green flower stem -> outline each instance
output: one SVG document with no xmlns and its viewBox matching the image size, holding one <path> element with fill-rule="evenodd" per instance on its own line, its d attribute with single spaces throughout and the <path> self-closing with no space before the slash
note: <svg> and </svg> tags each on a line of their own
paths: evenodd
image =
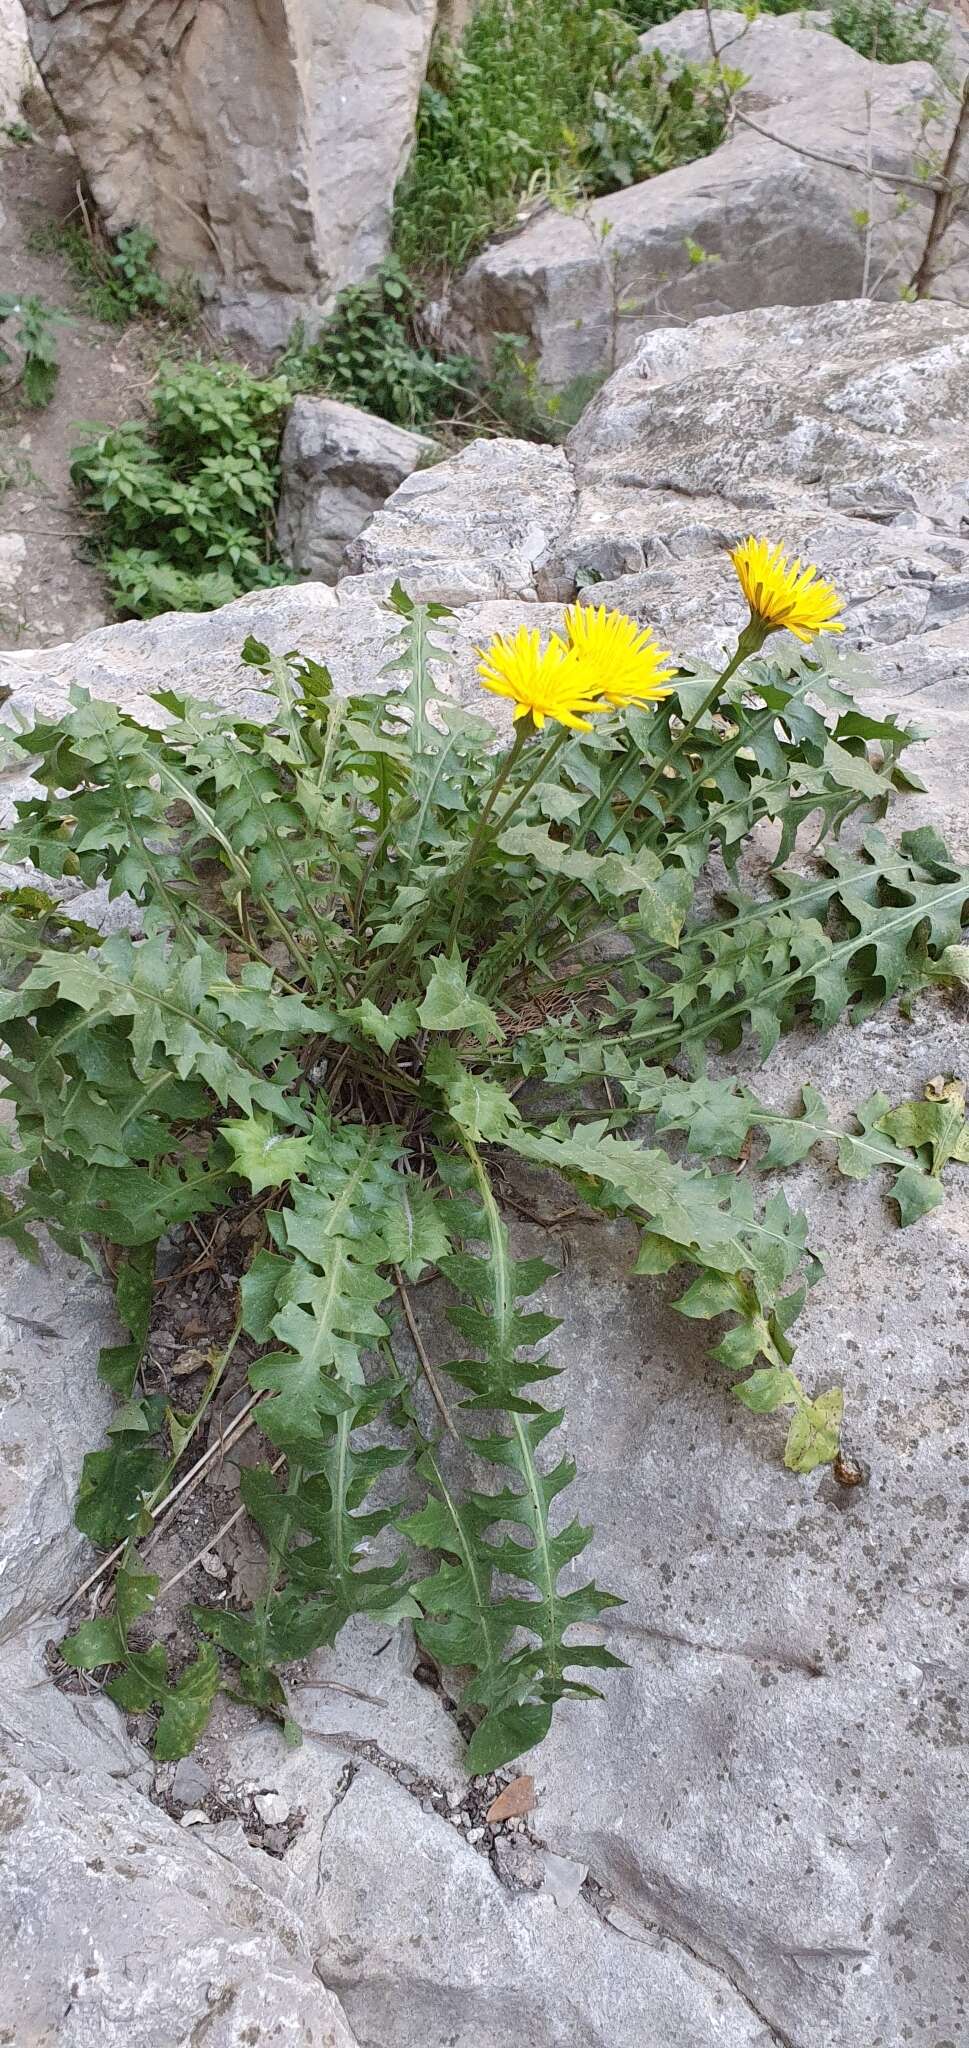
<svg viewBox="0 0 969 2048">
<path fill-rule="evenodd" d="M 553 740 L 551 744 L 540 757 L 532 775 L 522 788 L 511 799 L 507 807 L 493 827 L 495 837 L 503 830 L 516 810 L 518 810 L 570 737 L 570 728 L 562 727 Z"/>
<path fill-rule="evenodd" d="M 682 750 L 698 725 L 716 703 L 724 686 L 744 660 L 763 645 L 767 633 L 761 623 L 752 618 L 739 637 L 734 653 L 697 709 L 656 763 L 632 801 L 631 808 L 635 809 L 656 784 L 667 766 Z M 520 957 L 532 936 L 550 916 L 555 916 L 572 891 L 574 884 L 549 880 L 542 891 L 522 930 L 514 935 L 514 951 Z M 607 783 L 586 826 L 573 842 L 574 849 L 581 850 L 605 812 L 628 767 L 628 757 L 624 749 L 620 765 Z M 605 853 L 622 827 L 622 819 L 616 818 L 599 848 Z M 495 965 L 501 973 L 510 950 L 509 946 Z"/>
<path fill-rule="evenodd" d="M 465 862 L 457 878 L 457 894 L 446 946 L 449 952 L 454 942 L 475 858 L 496 801 L 529 735 L 530 720 L 519 723 L 513 744 L 503 762 L 486 798 Z M 524 788 L 510 803 L 493 829 L 496 833 L 503 829 L 509 817 L 529 793 L 568 735 L 567 728 L 542 755 L 532 776 Z M 359 992 L 360 997 L 372 995 L 387 970 L 387 963 L 381 960 L 363 980 Z M 407 956 L 406 951 L 400 950 L 394 963 L 398 972 Z"/>
<path fill-rule="evenodd" d="M 214 815 L 189 783 L 177 775 L 171 765 L 162 760 L 159 765 L 159 777 L 189 806 L 197 820 L 222 849 L 231 872 L 262 910 L 266 919 L 284 942 L 290 955 L 300 967 L 311 985 L 315 985 L 310 961 L 299 946 L 296 935 L 267 898 L 260 896 L 253 890 L 251 872 L 246 862 L 237 854 L 230 841 L 218 825 Z"/>
<path fill-rule="evenodd" d="M 676 738 L 659 758 L 631 801 L 630 810 L 635 810 L 660 780 L 669 764 L 681 753 L 699 724 L 715 706 L 725 685 L 748 656 L 759 651 L 767 634 L 759 623 L 751 620 L 741 633 L 733 655 L 693 714 L 681 728 Z M 623 820 L 617 817 L 599 848 L 605 853 L 622 826 Z"/>
<path fill-rule="evenodd" d="M 780 714 L 775 709 L 769 709 L 745 727 L 740 724 L 732 740 L 725 741 L 718 757 L 718 764 L 729 761 L 757 735 L 772 724 Z M 701 766 L 687 784 L 677 801 L 684 805 L 695 794 L 709 774 L 708 766 Z M 802 694 L 809 684 L 806 678 L 798 689 L 790 691 L 791 699 Z M 652 826 L 661 829 L 669 822 L 665 818 L 651 820 Z M 642 844 L 649 846 L 651 837 L 651 826 L 647 825 Z M 685 834 L 679 843 L 687 843 L 688 839 L 698 834 Z M 785 785 L 777 784 L 778 790 Z"/>
<path fill-rule="evenodd" d="M 445 948 L 445 952 L 450 952 L 456 940 L 471 874 L 487 830 L 494 806 L 534 728 L 529 717 L 520 721 L 513 742 L 504 759 L 492 784 L 478 820 L 464 864 L 457 878 L 454 905 Z"/>
<path fill-rule="evenodd" d="M 776 710 L 768 709 L 746 726 L 739 725 L 733 738 L 724 742 L 717 756 L 717 768 L 729 761 L 780 715 Z M 729 816 L 739 808 L 735 801 L 721 806 L 718 811 L 711 811 L 694 831 L 678 834 L 677 849 L 681 848 L 713 831 L 718 821 Z M 709 767 L 702 765 L 679 795 L 678 804 L 683 806 L 698 791 L 710 772 Z M 648 849 L 668 823 L 668 818 L 650 818 L 639 845 Z M 568 941 L 562 952 L 550 955 L 552 964 L 575 947 L 582 935 L 580 931 L 568 936 Z M 775 781 L 761 795 L 780 794 L 788 790 L 787 781 Z M 806 677 L 799 687 L 790 693 L 792 699 L 801 695 L 809 686 L 810 679 Z M 815 806 L 812 798 L 809 809 Z M 602 843 L 605 851 L 608 840 Z"/>
</svg>

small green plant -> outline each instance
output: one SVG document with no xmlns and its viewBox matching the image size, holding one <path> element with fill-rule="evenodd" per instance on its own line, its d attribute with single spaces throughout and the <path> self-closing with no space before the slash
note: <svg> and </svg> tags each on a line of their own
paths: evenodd
<svg viewBox="0 0 969 2048">
<path fill-rule="evenodd" d="M 19 146 L 28 146 L 33 144 L 36 140 L 34 133 L 27 123 L 19 118 L 4 123 L 3 132 L 9 141 Z"/>
<path fill-rule="evenodd" d="M 831 14 L 831 31 L 844 43 L 864 56 L 890 65 L 921 60 L 935 66 L 944 55 L 948 42 L 945 25 L 929 7 L 926 0 L 917 0 L 915 5 L 899 5 L 896 0 L 837 0 Z"/>
<path fill-rule="evenodd" d="M 398 262 L 391 257 L 372 280 L 342 292 L 335 312 L 315 342 L 308 345 L 298 330 L 277 365 L 277 373 L 285 376 L 294 390 L 323 391 L 407 427 L 425 426 L 463 411 L 478 381 L 474 366 L 463 356 L 439 356 L 416 337 L 415 324 L 423 296 Z"/>
<path fill-rule="evenodd" d="M 153 391 L 151 422 L 129 421 L 113 428 L 90 425 L 72 454 L 71 477 L 97 522 L 99 554 L 118 610 L 125 615 L 148 617 L 168 608 L 202 610 L 214 608 L 247 589 L 287 579 L 274 554 L 274 514 L 278 485 L 278 442 L 290 388 L 281 377 L 261 381 L 236 364 L 194 362 L 163 366 Z"/>
<path fill-rule="evenodd" d="M 753 542 L 733 558 L 756 607 L 721 673 L 669 660 L 631 620 L 575 606 L 545 650 L 526 628 L 488 649 L 481 679 L 517 708 L 511 744 L 442 691 L 441 610 L 392 595 L 396 641 L 373 689 L 340 700 L 318 663 L 249 641 L 242 653 L 265 692 L 259 717 L 166 691 L 150 724 L 77 688 L 65 715 L 10 737 L 39 786 L 4 836 L 4 857 L 134 902 L 136 935 L 89 930 L 35 885 L 3 896 L 2 1072 L 17 1124 L 2 1165 L 27 1177 L 0 1221 L 29 1256 L 37 1226 L 98 1266 L 105 1246 L 128 1339 L 103 1353 L 100 1372 L 120 1403 L 106 1445 L 84 1459 L 77 1524 L 96 1545 L 123 1547 L 115 1604 L 61 1645 L 68 1664 L 111 1672 L 107 1691 L 128 1711 L 159 1710 L 155 1753 L 179 1756 L 199 1737 L 221 1684 L 299 1738 L 285 1694 L 286 1665 L 333 1641 L 351 1615 L 410 1620 L 433 1659 L 465 1674 L 458 1707 L 472 1771 L 491 1771 L 544 1737 L 558 1701 L 590 1697 L 589 1677 L 619 1663 L 588 1631 L 617 1600 L 577 1568 L 593 1533 L 560 1507 L 575 1467 L 550 1445 L 565 1416 L 541 1293 L 553 1267 L 516 1253 L 500 1208 L 501 1187 L 526 1165 L 564 1175 L 589 1215 L 620 1216 L 638 1232 L 638 1276 L 688 1269 L 679 1313 L 718 1325 L 714 1354 L 748 1411 L 788 1414 L 786 1463 L 801 1473 L 838 1457 L 842 1392 L 808 1393 L 795 1370 L 794 1326 L 821 1266 L 774 1176 L 822 1143 L 852 1177 L 888 1168 L 903 1221 L 934 1207 L 943 1170 L 969 1157 L 961 1089 L 895 1109 L 875 1096 L 845 1129 L 808 1088 L 796 1113 L 781 1116 L 739 1083 L 711 1078 L 703 1056 L 749 1039 L 765 1058 L 782 1032 L 811 1016 L 820 1030 L 932 982 L 967 981 L 969 880 L 931 828 L 890 844 L 870 822 L 848 853 L 837 836 L 849 815 L 879 815 L 911 778 L 901 760 L 915 733 L 853 704 L 812 642 L 838 626 L 833 590 Z M 242 1473 L 242 1501 L 266 1548 L 265 1586 L 251 1602 L 192 1608 L 202 1647 L 178 1674 L 149 1627 L 159 1587 L 139 1551 L 239 1357 L 246 1358 L 264 1457 Z M 159 1241 L 199 1217 L 221 1218 L 235 1317 L 193 1410 L 144 1372 Z M 626 951 L 590 965 L 586 942 L 607 924 L 622 932 Z M 753 896 L 738 865 L 755 832 L 762 885 Z M 820 838 L 807 865 L 787 865 L 806 821 Z M 767 652 L 783 616 L 809 644 Z M 436 1276 L 438 1313 L 427 1319 L 412 1288 Z M 704 879 L 715 849 L 728 877 L 715 902 Z"/>
<path fill-rule="evenodd" d="M 27 490 L 34 484 L 42 488 L 41 481 L 34 470 L 28 455 L 16 453 L 11 455 L 5 455 L 0 464 L 0 496 L 9 489 Z"/>
<path fill-rule="evenodd" d="M 541 443 L 560 443 L 565 439 L 603 382 L 604 373 L 591 373 L 580 376 L 561 392 L 553 391 L 542 383 L 526 337 L 515 334 L 497 334 L 494 341 L 492 372 L 485 390 L 485 403 L 503 429 L 515 436 Z"/>
<path fill-rule="evenodd" d="M 52 399 L 59 373 L 56 327 L 70 324 L 68 316 L 48 306 L 37 296 L 18 297 L 0 293 L 0 326 L 9 321 L 17 323 L 12 331 L 13 339 L 23 358 L 19 374 L 19 384 L 27 404 L 34 409 L 45 408 Z M 8 366 L 15 360 L 0 342 L 0 367 Z"/>
<path fill-rule="evenodd" d="M 146 312 L 171 310 L 172 289 L 161 277 L 153 261 L 157 247 L 156 238 L 140 226 L 121 232 L 107 258 L 111 288 L 118 302 L 130 317 Z"/>
<path fill-rule="evenodd" d="M 198 311 L 198 296 L 194 281 L 187 275 L 171 283 L 163 279 L 155 266 L 156 240 L 146 229 L 136 226 L 121 232 L 113 246 L 75 220 L 64 223 L 51 222 L 31 233 L 30 246 L 38 253 L 57 253 L 66 259 L 86 310 L 95 318 L 119 327 L 138 317 L 162 315 L 174 326 L 189 324 Z"/>
<path fill-rule="evenodd" d="M 543 190 L 570 192 L 573 198 L 616 188 L 704 152 L 720 137 L 722 118 L 704 72 L 671 72 L 659 55 L 640 57 L 634 28 L 600 0 L 483 0 L 458 47 L 439 42 L 420 102 L 415 150 L 396 197 L 395 245 L 402 262 L 418 272 L 459 266 L 495 232 L 512 226 L 523 199 Z"/>
<path fill-rule="evenodd" d="M 642 55 L 625 68 L 615 89 L 594 92 L 587 130 L 588 139 L 579 159 L 583 190 L 592 194 L 610 193 L 711 153 L 724 134 L 724 99 L 743 82 L 743 74 L 708 65 L 672 68 L 660 52 Z"/>
</svg>

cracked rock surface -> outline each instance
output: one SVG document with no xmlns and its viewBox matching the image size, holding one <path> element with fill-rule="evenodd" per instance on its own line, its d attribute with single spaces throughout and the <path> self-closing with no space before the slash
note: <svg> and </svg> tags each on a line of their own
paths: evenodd
<svg viewBox="0 0 969 2048">
<path fill-rule="evenodd" d="M 239 2048 L 269 2042 L 364 2048 L 963 2048 L 969 2027 L 966 1698 L 969 1561 L 966 1304 L 969 1299 L 969 1174 L 947 1169 L 943 1205 L 902 1233 L 879 1181 L 846 1181 L 820 1156 L 784 1176 L 826 1267 L 798 1325 L 798 1367 L 810 1388 L 843 1381 L 858 1487 L 784 1471 L 770 1426 L 726 1398 L 722 1376 L 664 1284 L 632 1276 L 632 1232 L 578 1216 L 557 1229 L 556 1355 L 583 1516 L 596 1526 L 590 1565 L 627 1603 L 602 1621 L 627 1662 L 599 1703 L 565 1703 L 546 1742 L 522 1766 L 534 1776 L 534 1806 L 494 1826 L 487 1819 L 499 1781 L 468 1781 L 449 1690 L 426 1681 L 411 1634 L 358 1625 L 293 1675 L 302 1749 L 223 1700 L 190 1770 L 151 1766 L 106 1701 L 59 1696 L 38 1659 L 49 1608 L 85 1571 L 67 1508 L 80 1454 L 94 1438 L 95 1344 L 113 1334 L 102 1292 L 66 1262 L 6 1269 L 7 1365 L 28 1366 L 29 1428 L 10 1404 L 1 1416 L 25 1457 L 1 1468 L 20 1487 L 0 1587 L 9 1638 L 0 1704 L 5 1944 L 31 1981 L 0 2004 L 0 2043 Z M 557 621 L 583 562 L 599 568 L 599 595 L 656 624 L 672 646 L 714 656 L 741 617 L 724 548 L 749 530 L 769 532 L 820 561 L 847 596 L 846 659 L 861 651 L 874 675 L 864 698 L 926 728 L 916 767 L 927 788 L 898 799 L 888 832 L 932 822 L 969 858 L 969 314 L 952 307 L 851 305 L 761 312 L 652 335 L 594 403 L 562 456 L 512 443 L 482 445 L 404 485 L 360 542 L 356 576 L 252 595 L 216 614 L 115 626 L 67 647 L 0 658 L 15 703 L 55 708 L 73 680 L 139 708 L 162 686 L 244 702 L 252 681 L 237 659 L 245 634 L 325 659 L 344 690 L 374 676 L 387 623 L 378 600 L 394 562 L 414 595 L 439 596 L 446 573 L 468 593 L 453 622 L 456 687 L 472 701 L 475 645 L 497 629 Z M 898 1102 L 938 1073 L 968 1075 L 967 999 L 934 992 L 818 1039 L 801 1032 L 781 1042 L 755 1086 L 784 1110 L 810 1080 L 841 1117 L 876 1087 Z M 548 1247 L 546 1234 L 518 1219 L 520 1254 Z M 427 1290 L 428 1345 L 436 1357 L 438 1300 Z M 475 550 L 474 497 L 493 511 Z M 533 1175 L 529 1206 L 559 1206 Z"/>
</svg>

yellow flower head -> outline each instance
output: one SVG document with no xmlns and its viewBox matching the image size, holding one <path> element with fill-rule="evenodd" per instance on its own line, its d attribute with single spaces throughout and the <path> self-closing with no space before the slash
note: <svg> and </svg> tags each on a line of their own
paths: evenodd
<svg viewBox="0 0 969 2048">
<path fill-rule="evenodd" d="M 667 664 L 671 657 L 655 644 L 652 633 L 618 611 L 575 604 L 566 611 L 565 622 L 574 669 L 588 688 L 597 690 L 611 706 L 620 709 L 633 704 L 650 704 L 672 694 L 668 682 L 675 672 Z"/>
<path fill-rule="evenodd" d="M 822 579 L 813 565 L 802 569 L 799 558 L 790 564 L 781 547 L 751 536 L 731 553 L 731 558 L 744 594 L 750 607 L 752 621 L 768 633 L 786 628 L 804 643 L 824 632 L 840 633 L 845 629 L 837 616 L 842 604 L 833 585 Z"/>
<path fill-rule="evenodd" d="M 484 688 L 515 703 L 515 721 L 530 714 L 537 728 L 543 727 L 547 717 L 582 732 L 591 730 L 587 714 L 607 712 L 610 707 L 598 696 L 592 685 L 579 675 L 564 643 L 555 635 L 543 651 L 539 631 L 521 626 L 513 638 L 498 635 L 487 649 L 478 649 L 481 658 L 478 670 Z"/>
</svg>

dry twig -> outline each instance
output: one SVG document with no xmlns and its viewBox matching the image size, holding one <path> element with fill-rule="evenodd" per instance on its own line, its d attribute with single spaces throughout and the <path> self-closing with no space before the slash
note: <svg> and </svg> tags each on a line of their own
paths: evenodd
<svg viewBox="0 0 969 2048">
<path fill-rule="evenodd" d="M 422 1370 L 446 1428 L 455 1441 L 460 1441 L 458 1433 L 452 1421 L 438 1380 L 425 1348 L 413 1311 L 400 1267 L 394 1266 L 394 1276 L 408 1328 Z"/>
</svg>

